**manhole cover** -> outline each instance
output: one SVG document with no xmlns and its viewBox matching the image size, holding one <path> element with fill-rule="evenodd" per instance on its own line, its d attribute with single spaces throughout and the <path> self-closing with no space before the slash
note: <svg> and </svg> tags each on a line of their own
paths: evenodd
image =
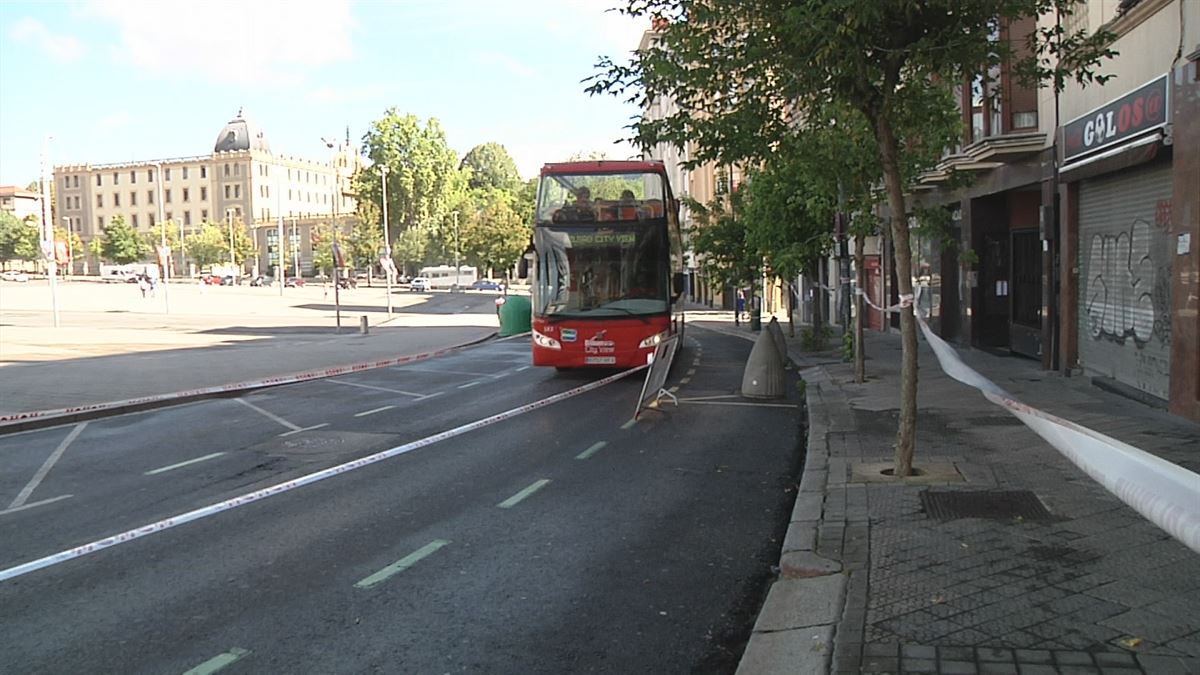
<svg viewBox="0 0 1200 675">
<path fill-rule="evenodd" d="M 1027 491 L 939 491 L 925 490 L 920 495 L 922 505 L 927 516 L 942 521 L 946 521 L 961 518 L 978 518 L 998 520 L 1007 520 L 1020 519 L 1032 521 L 1044 521 L 1051 520 L 1052 516 L 1033 492 Z"/>
</svg>

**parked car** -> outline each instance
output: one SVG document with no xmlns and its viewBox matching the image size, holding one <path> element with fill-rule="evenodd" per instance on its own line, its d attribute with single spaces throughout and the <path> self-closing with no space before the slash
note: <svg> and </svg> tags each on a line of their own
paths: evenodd
<svg viewBox="0 0 1200 675">
<path fill-rule="evenodd" d="M 410 282 L 410 290 L 416 292 L 427 292 L 429 289 L 429 282 L 427 278 L 421 277 L 415 277 Z"/>
<path fill-rule="evenodd" d="M 502 290 L 503 287 L 501 283 L 497 281 L 488 279 L 481 279 L 474 282 L 471 287 L 472 289 L 477 290 L 495 291 Z"/>
<path fill-rule="evenodd" d="M 25 283 L 30 280 L 30 276 L 26 273 L 22 271 L 12 270 L 7 270 L 9 271 L 0 272 L 0 280 L 17 282 L 21 283 Z"/>
<path fill-rule="evenodd" d="M 273 282 L 270 278 L 265 275 L 260 274 L 250 280 L 249 285 L 253 287 L 260 287 L 269 285 Z"/>
<path fill-rule="evenodd" d="M 353 278 L 347 277 L 343 277 L 338 279 L 338 285 L 340 289 L 352 289 L 357 287 L 357 281 Z"/>
<path fill-rule="evenodd" d="M 286 280 L 285 285 L 287 287 L 303 287 L 305 284 L 305 280 L 300 277 L 291 277 Z"/>
</svg>

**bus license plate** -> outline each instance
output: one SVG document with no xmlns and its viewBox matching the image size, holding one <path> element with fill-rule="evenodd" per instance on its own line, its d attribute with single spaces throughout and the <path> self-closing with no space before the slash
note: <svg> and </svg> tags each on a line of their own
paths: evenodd
<svg viewBox="0 0 1200 675">
<path fill-rule="evenodd" d="M 585 364 L 604 365 L 614 365 L 616 360 L 614 356 L 589 356 L 585 358 Z"/>
</svg>

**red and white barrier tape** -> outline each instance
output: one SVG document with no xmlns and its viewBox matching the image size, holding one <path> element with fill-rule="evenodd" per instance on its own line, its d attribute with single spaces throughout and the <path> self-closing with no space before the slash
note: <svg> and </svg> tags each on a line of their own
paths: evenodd
<svg viewBox="0 0 1200 675">
<path fill-rule="evenodd" d="M 477 340 L 430 352 L 375 361 L 321 369 L 251 381 L 240 382 L 109 402 L 82 405 L 58 409 L 22 412 L 0 415 L 0 428 L 37 419 L 48 419 L 86 412 L 113 410 L 183 398 L 226 393 L 242 390 L 295 383 L 414 362 L 448 354 L 476 344 L 482 340 Z"/>
<path fill-rule="evenodd" d="M 916 311 L 916 318 L 925 338 L 931 346 L 942 368 L 950 377 L 980 390 L 989 401 L 1003 408 L 1023 422 L 1084 472 L 1144 517 L 1180 541 L 1196 553 L 1200 553 L 1200 475 L 1114 438 L 1020 402 L 993 382 L 965 364 L 952 347 L 933 332 L 926 323 L 922 312 Z"/>
<path fill-rule="evenodd" d="M 368 456 L 245 494 L 217 503 L 149 524 L 7 569 L 0 570 L 0 582 L 111 547 L 242 506 L 378 462 L 533 411 L 598 388 L 642 370 L 648 366 L 643 365 L 522 406 Z"/>
</svg>

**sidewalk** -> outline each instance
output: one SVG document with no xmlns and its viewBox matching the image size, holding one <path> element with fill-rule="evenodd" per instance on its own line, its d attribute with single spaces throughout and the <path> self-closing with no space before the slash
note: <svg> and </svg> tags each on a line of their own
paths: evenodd
<svg viewBox="0 0 1200 675">
<path fill-rule="evenodd" d="M 1018 421 L 974 390 L 947 377 L 922 338 L 916 465 L 927 474 L 900 482 L 878 475 L 891 461 L 899 402 L 900 336 L 870 332 L 866 337 L 867 383 L 854 384 L 852 364 L 841 364 L 838 352 L 801 353 L 798 338 L 788 338 L 789 355 L 805 377 L 810 432 L 805 470 L 781 560 L 781 578 L 773 586 L 738 673 L 808 673 L 813 651 L 833 647 L 825 663 L 836 673 L 1200 673 L 1200 558 L 1123 504 Z M 1033 361 L 960 349 L 964 361 L 1024 402 L 1118 439 L 1194 471 L 1200 471 L 1200 426 L 1099 389 L 1082 377 L 1067 378 L 1040 370 Z M 791 625 L 780 625 L 780 598 L 807 605 L 806 611 L 790 611 Z M 833 626 L 820 620 L 824 598 L 834 598 Z"/>
</svg>

